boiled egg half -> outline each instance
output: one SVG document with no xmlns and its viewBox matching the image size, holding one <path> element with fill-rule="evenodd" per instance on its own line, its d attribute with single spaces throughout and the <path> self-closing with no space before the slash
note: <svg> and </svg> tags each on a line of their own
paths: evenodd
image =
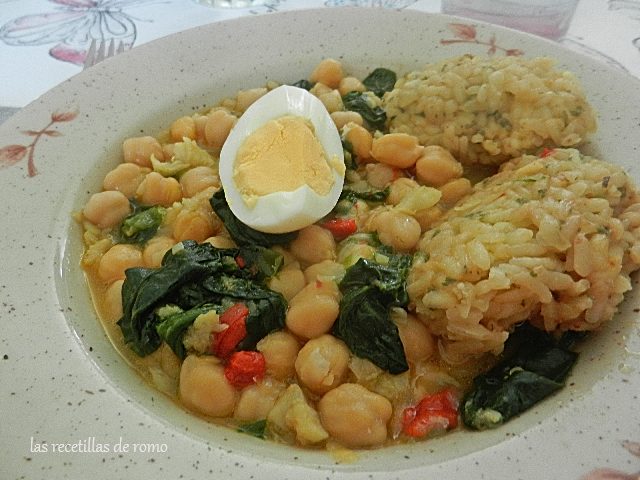
<svg viewBox="0 0 640 480">
<path fill-rule="evenodd" d="M 256 230 L 268 233 L 284 233 L 298 230 L 315 222 L 329 213 L 337 203 L 343 187 L 345 171 L 344 156 L 339 132 L 322 102 L 306 90 L 291 86 L 281 86 L 272 90 L 253 103 L 238 120 L 221 149 L 219 167 L 219 174 L 227 202 L 231 210 L 240 221 Z"/>
</svg>

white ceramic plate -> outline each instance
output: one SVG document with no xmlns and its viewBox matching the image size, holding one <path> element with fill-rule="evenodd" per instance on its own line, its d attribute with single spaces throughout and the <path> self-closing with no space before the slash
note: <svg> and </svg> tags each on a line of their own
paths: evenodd
<svg viewBox="0 0 640 480">
<path fill-rule="evenodd" d="M 360 76 L 381 65 L 403 72 L 434 60 L 464 53 L 550 55 L 579 76 L 599 114 L 599 132 L 587 148 L 612 162 L 622 164 L 638 183 L 640 82 L 618 71 L 541 39 L 506 30 L 438 15 L 378 9 L 325 9 L 258 16 L 205 26 L 147 44 L 105 62 L 61 84 L 7 121 L 0 127 L 0 145 L 6 161 L 0 175 L 2 250 L 0 290 L 2 317 L 0 332 L 1 478 L 154 478 L 325 479 L 416 478 L 565 479 L 594 478 L 608 469 L 628 474 L 638 471 L 640 433 L 640 336 L 636 311 L 640 304 L 640 287 L 629 294 L 617 318 L 587 344 L 565 390 L 500 429 L 487 432 L 460 431 L 432 441 L 362 453 L 356 463 L 337 466 L 329 455 L 279 446 L 211 425 L 181 410 L 145 384 L 112 348 L 95 316 L 78 262 L 81 252 L 80 229 L 70 217 L 99 186 L 102 176 L 119 161 L 120 141 L 129 136 L 156 132 L 172 119 L 213 103 L 238 89 L 263 85 L 269 78 L 288 83 L 306 77 L 316 63 L 327 56 L 340 59 L 348 71 Z"/>
</svg>

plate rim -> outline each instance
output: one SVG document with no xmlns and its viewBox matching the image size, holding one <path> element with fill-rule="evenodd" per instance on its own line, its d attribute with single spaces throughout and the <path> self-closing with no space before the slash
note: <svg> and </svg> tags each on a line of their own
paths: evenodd
<svg viewBox="0 0 640 480">
<path fill-rule="evenodd" d="M 196 27 L 141 45 L 132 51 L 125 53 L 121 59 L 116 57 L 97 66 L 92 70 L 85 71 L 73 77 L 67 81 L 51 90 L 32 102 L 5 123 L 0 126 L 0 139 L 12 136 L 18 131 L 22 129 L 28 118 L 33 117 L 41 118 L 44 116 L 40 106 L 44 104 L 50 104 L 53 98 L 64 90 L 76 84 L 80 84 L 91 79 L 96 80 L 100 74 L 118 66 L 120 62 L 124 63 L 130 58 L 132 59 L 144 56 L 149 51 L 156 51 L 166 44 L 167 45 L 175 42 L 181 38 L 189 38 L 201 32 L 206 33 L 211 29 L 220 28 L 221 23 L 236 25 L 255 21 L 250 19 L 260 18 L 260 16 L 225 20 L 222 22 Z M 269 14 L 267 16 L 280 16 L 284 17 L 295 16 L 306 16 L 310 18 L 320 13 L 327 15 L 327 9 L 309 9 L 303 10 L 287 11 Z M 81 195 L 80 192 L 65 192 L 63 198 L 56 198 L 55 201 L 58 205 L 66 208 L 72 204 L 76 204 Z M 68 226 L 68 221 L 62 224 L 52 219 L 48 229 L 49 235 L 55 238 L 62 237 L 64 231 Z M 518 37 L 533 37 L 533 36 L 514 31 L 504 27 L 500 27 L 473 21 L 474 24 L 482 24 L 485 29 L 505 31 L 510 35 L 515 35 Z M 453 17 L 440 14 L 414 11 L 411 11 L 412 14 L 417 14 L 421 16 L 438 17 L 445 17 L 460 20 L 460 17 Z M 571 52 L 571 55 L 582 57 L 594 62 L 599 62 L 602 69 L 607 70 L 611 70 L 604 63 L 580 53 Z M 640 86 L 640 80 L 625 72 L 615 72 L 614 76 L 620 75 L 632 80 L 636 87 Z M 71 333 L 67 339 L 77 342 L 86 351 L 88 346 L 79 338 Z M 55 247 L 54 251 L 58 252 L 67 247 L 64 238 L 59 238 L 60 243 Z M 54 263 L 55 272 L 62 272 L 64 274 L 63 266 L 64 262 L 64 254 L 59 264 Z M 445 466 L 452 462 L 445 462 L 442 464 L 432 465 L 427 467 L 427 469 L 437 470 L 440 468 L 448 468 Z M 38 182 L 38 186 L 42 187 L 41 181 L 44 177 L 44 167 L 41 176 L 33 178 Z M 62 316 L 64 320 L 68 325 L 69 321 L 65 316 L 67 314 L 63 313 L 55 320 L 59 324 Z M 346 10 L 361 12 L 358 7 L 342 7 Z M 18 169 L 22 168 L 13 166 L 10 173 L 15 173 L 13 169 Z M 570 51 L 568 48 L 557 45 L 566 50 L 565 55 Z M 59 302 L 59 298 L 56 293 L 55 303 Z M 19 180 L 14 174 L 13 181 Z M 68 124 L 62 123 L 58 124 L 62 127 Z M 536 42 L 542 39 L 535 37 Z M 50 115 L 54 112 L 46 112 Z M 304 473 L 308 473 L 305 467 Z M 337 470 L 338 473 L 342 472 L 342 470 Z M 39 273 L 45 273 L 44 270 Z M 443 467 L 437 465 L 446 465 Z M 0 174 L 7 173 L 6 171 Z M 406 12 L 409 10 L 402 10 Z M 2 279 L 6 281 L 9 279 Z M 136 54 L 137 51 L 141 52 Z"/>
</svg>

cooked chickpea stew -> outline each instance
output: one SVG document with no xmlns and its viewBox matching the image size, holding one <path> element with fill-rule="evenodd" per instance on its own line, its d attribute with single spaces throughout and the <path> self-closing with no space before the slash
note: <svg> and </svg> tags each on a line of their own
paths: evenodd
<svg viewBox="0 0 640 480">
<path fill-rule="evenodd" d="M 363 79 L 350 75 L 337 60 L 326 59 L 295 86 L 309 90 L 326 106 L 343 142 L 346 169 L 343 193 L 333 211 L 320 221 L 293 232 L 277 234 L 259 232 L 243 225 L 230 212 L 218 175 L 218 159 L 228 135 L 250 104 L 279 85 L 272 81 L 263 87 L 240 91 L 206 111 L 179 118 L 155 136 L 132 137 L 123 141 L 122 162 L 105 176 L 101 191 L 92 195 L 78 217 L 84 228 L 85 249 L 82 262 L 99 316 L 114 346 L 149 382 L 185 408 L 211 421 L 284 444 L 314 448 L 336 445 L 358 449 L 426 439 L 466 424 L 470 428 L 492 427 L 520 412 L 470 406 L 473 378 L 489 378 L 504 366 L 499 349 L 475 352 L 453 363 L 445 354 L 449 339 L 407 291 L 407 276 L 429 259 L 421 244 L 432 237 L 454 207 L 474 192 L 476 164 L 462 164 L 450 150 L 434 141 L 426 144 L 415 134 L 389 130 L 384 99 L 391 95 L 397 80 L 395 72 L 380 67 Z M 567 373 L 576 356 L 541 329 L 518 335 L 539 340 L 537 354 L 551 348 L 563 353 L 563 363 L 557 368 Z M 548 392 L 526 401 L 533 404 L 562 385 L 563 374 L 547 381 Z M 514 385 L 505 385 L 502 395 L 515 396 Z"/>
</svg>

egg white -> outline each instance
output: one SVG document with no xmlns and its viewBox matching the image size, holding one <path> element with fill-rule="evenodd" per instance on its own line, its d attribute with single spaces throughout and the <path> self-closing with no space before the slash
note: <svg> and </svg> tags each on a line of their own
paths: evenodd
<svg viewBox="0 0 640 480">
<path fill-rule="evenodd" d="M 339 132 L 325 107 L 319 99 L 304 89 L 283 85 L 272 90 L 253 103 L 239 119 L 227 138 L 220 153 L 219 174 L 227 202 L 234 215 L 243 223 L 257 230 L 268 233 L 285 233 L 303 228 L 321 219 L 331 211 L 338 201 L 344 182 L 344 155 Z M 235 161 L 239 147 L 249 135 L 269 121 L 287 115 L 295 115 L 307 119 L 314 127 L 316 136 L 323 148 L 333 176 L 333 184 L 327 195 L 320 195 L 311 189 L 308 185 L 304 185 L 295 190 L 286 192 L 276 192 L 257 197 L 255 204 L 251 207 L 246 204 L 233 179 Z"/>
</svg>

